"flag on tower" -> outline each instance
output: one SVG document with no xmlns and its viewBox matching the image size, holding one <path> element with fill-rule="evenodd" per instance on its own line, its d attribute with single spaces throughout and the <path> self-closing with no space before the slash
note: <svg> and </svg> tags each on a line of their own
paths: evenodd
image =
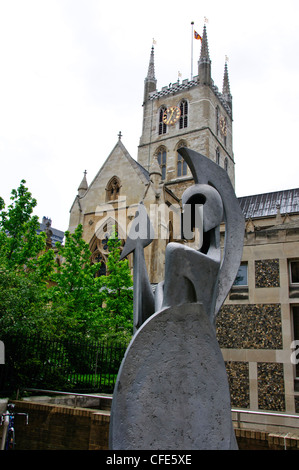
<svg viewBox="0 0 299 470">
<path fill-rule="evenodd" d="M 194 38 L 198 40 L 202 40 L 202 38 L 195 30 L 194 32 Z"/>
</svg>

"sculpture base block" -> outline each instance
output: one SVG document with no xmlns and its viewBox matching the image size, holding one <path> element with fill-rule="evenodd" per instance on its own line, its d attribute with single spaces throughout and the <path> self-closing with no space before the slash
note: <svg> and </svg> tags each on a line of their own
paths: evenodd
<svg viewBox="0 0 299 470">
<path fill-rule="evenodd" d="M 215 333 L 201 304 L 185 304 L 157 312 L 144 323 L 134 336 L 127 350 L 120 369 L 114 391 L 110 421 L 110 450 L 219 450 L 238 449 L 232 425 L 230 396 L 225 366 Z"/>
</svg>

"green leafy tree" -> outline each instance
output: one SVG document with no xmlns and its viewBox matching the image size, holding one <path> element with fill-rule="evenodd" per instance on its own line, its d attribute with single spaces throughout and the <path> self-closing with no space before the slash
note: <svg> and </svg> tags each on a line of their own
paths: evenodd
<svg viewBox="0 0 299 470">
<path fill-rule="evenodd" d="M 87 338 L 98 339 L 102 337 L 128 340 L 132 333 L 133 301 L 132 279 L 127 260 L 119 261 L 121 244 L 114 232 L 109 240 L 108 245 L 110 251 L 107 263 L 107 276 L 96 277 L 102 263 L 91 264 L 91 253 L 88 245 L 82 237 L 83 233 L 82 225 L 78 226 L 74 233 L 66 232 L 64 245 L 58 243 L 55 250 L 46 248 L 46 233 L 38 233 L 39 225 L 37 217 L 32 215 L 36 202 L 22 180 L 18 189 L 12 191 L 11 203 L 6 210 L 2 197 L 0 200 L 0 332 L 22 331 L 27 333 L 34 332 L 62 338 Z"/>
<path fill-rule="evenodd" d="M 38 235 L 39 224 L 38 217 L 32 215 L 33 211 L 37 204 L 37 202 L 25 186 L 26 181 L 22 180 L 17 190 L 13 189 L 11 193 L 11 202 L 6 211 L 3 199 L 0 200 L 0 257 L 1 263 L 5 265 L 8 269 L 34 271 L 37 267 L 41 268 L 42 260 L 37 261 L 40 254 L 45 250 L 46 244 L 46 235 L 43 231 Z M 52 254 L 47 256 L 48 261 L 52 257 Z"/>
<path fill-rule="evenodd" d="M 28 333 L 34 331 L 42 331 L 49 327 L 49 307 L 47 303 L 47 278 L 52 272 L 54 261 L 54 250 L 45 251 L 46 243 L 46 237 L 44 233 L 38 234 L 37 230 L 39 227 L 38 218 L 32 215 L 36 201 L 25 186 L 26 181 L 22 180 L 17 190 L 12 190 L 11 197 L 11 203 L 6 210 L 4 200 L 0 197 L 0 329 L 2 336 L 6 332 L 13 332 L 22 331 Z"/>
<path fill-rule="evenodd" d="M 38 284 L 33 276 L 23 274 L 8 270 L 5 266 L 0 266 L 0 330 L 2 339 L 5 334 L 21 333 L 26 334 L 38 333 L 48 335 L 53 332 L 50 319 L 50 309 L 46 299 L 46 288 Z"/>
<path fill-rule="evenodd" d="M 121 247 L 121 243 L 114 228 L 113 232 L 109 238 L 108 243 L 109 253 L 107 261 L 107 275 L 101 277 L 102 289 L 104 296 L 104 304 L 102 313 L 103 323 L 106 327 L 106 335 L 112 338 L 123 339 L 126 341 L 130 338 L 133 332 L 133 282 L 128 262 L 126 259 L 120 261 Z"/>
<path fill-rule="evenodd" d="M 101 280 L 95 276 L 100 267 L 101 263 L 91 264 L 91 253 L 88 245 L 82 237 L 83 231 L 82 224 L 76 228 L 75 233 L 65 232 L 65 245 L 57 244 L 58 254 L 62 262 L 57 266 L 52 278 L 54 285 L 49 290 L 49 297 L 52 303 L 52 309 L 57 312 L 61 311 L 61 314 L 64 318 L 64 326 L 67 328 L 65 332 L 62 324 L 61 326 L 61 334 L 76 336 L 94 336 L 99 334 L 101 325 L 100 320 L 103 295 L 101 291 Z"/>
</svg>

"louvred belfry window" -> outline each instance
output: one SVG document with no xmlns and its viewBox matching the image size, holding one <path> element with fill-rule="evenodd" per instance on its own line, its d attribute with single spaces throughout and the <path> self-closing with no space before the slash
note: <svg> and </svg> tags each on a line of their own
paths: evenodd
<svg viewBox="0 0 299 470">
<path fill-rule="evenodd" d="M 185 128 L 188 126 L 188 103 L 186 100 L 182 100 L 180 104 L 180 108 L 181 114 L 179 122 L 179 127 L 180 129 Z"/>
<path fill-rule="evenodd" d="M 166 125 L 163 121 L 163 117 L 165 110 L 166 112 L 166 107 L 161 107 L 159 113 L 159 135 L 165 134 L 167 129 L 167 127 Z"/>
</svg>

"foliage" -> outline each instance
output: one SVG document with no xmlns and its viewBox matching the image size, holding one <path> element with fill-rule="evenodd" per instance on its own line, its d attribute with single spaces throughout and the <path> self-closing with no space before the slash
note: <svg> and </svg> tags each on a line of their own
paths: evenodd
<svg viewBox="0 0 299 470">
<path fill-rule="evenodd" d="M 99 316 L 100 318 L 103 295 L 101 292 L 101 285 L 100 278 L 95 277 L 96 272 L 100 269 L 100 262 L 92 265 L 90 262 L 91 255 L 88 244 L 82 239 L 83 229 L 82 224 L 76 228 L 75 233 L 65 232 L 65 245 L 57 244 L 58 256 L 62 262 L 58 264 L 55 271 L 52 275 L 52 280 L 54 284 L 49 290 L 49 298 L 52 303 L 52 310 L 61 312 L 64 316 L 64 324 L 66 331 L 62 324 L 60 330 L 60 335 L 87 336 L 94 336 L 96 332 L 99 333 Z"/>
<path fill-rule="evenodd" d="M 109 253 L 107 261 L 107 267 L 108 275 L 101 277 L 102 287 L 105 297 L 104 296 L 105 303 L 103 309 L 102 323 L 106 325 L 108 337 L 114 337 L 127 339 L 131 337 L 133 330 L 133 283 L 128 260 L 120 260 L 121 248 L 121 243 L 114 228 L 113 232 L 109 238 L 108 243 Z"/>
<path fill-rule="evenodd" d="M 33 210 L 37 203 L 25 186 L 25 181 L 22 180 L 18 189 L 11 192 L 11 202 L 6 211 L 4 202 L 2 197 L 0 203 L 0 258 L 2 263 L 10 269 L 21 270 L 35 270 L 41 265 L 43 260 L 38 261 L 38 257 L 45 248 L 46 238 L 46 234 L 42 232 L 38 235 L 37 231 L 39 227 L 38 216 L 32 216 Z"/>
<path fill-rule="evenodd" d="M 37 329 L 41 331 L 48 330 L 49 307 L 46 300 L 46 282 L 48 274 L 53 270 L 54 254 L 52 250 L 46 251 L 46 233 L 36 233 L 39 227 L 38 218 L 32 215 L 33 210 L 36 205 L 36 201 L 25 186 L 26 181 L 22 180 L 17 190 L 12 190 L 11 197 L 11 202 L 6 211 L 4 201 L 0 197 L 0 322 L 0 330 L 2 334 L 11 331 L 19 331 L 28 332 Z"/>
<path fill-rule="evenodd" d="M 5 333 L 11 333 L 22 332 L 28 334 L 33 331 L 48 332 L 50 327 L 49 322 L 49 308 L 46 302 L 46 288 L 36 282 L 35 277 L 29 274 L 25 275 L 18 272 L 11 271 L 6 267 L 0 265 L 0 326 L 1 336 Z"/>
<path fill-rule="evenodd" d="M 96 273 L 100 270 L 101 263 L 91 264 L 91 255 L 88 244 L 84 241 L 82 224 L 78 226 L 74 233 L 66 232 L 64 245 L 57 244 L 55 250 L 46 248 L 46 234 L 42 232 L 38 234 L 39 225 L 38 218 L 32 215 L 36 202 L 22 180 L 18 189 L 12 191 L 11 203 L 6 210 L 4 201 L 0 197 L 0 332 L 5 333 L 23 331 L 27 333 L 37 332 L 51 337 L 73 339 L 91 338 L 97 340 L 102 337 L 128 341 L 132 334 L 133 300 L 132 279 L 127 260 L 119 261 L 121 244 L 114 231 L 108 242 L 109 252 L 107 264 L 108 276 L 97 277 Z"/>
</svg>

